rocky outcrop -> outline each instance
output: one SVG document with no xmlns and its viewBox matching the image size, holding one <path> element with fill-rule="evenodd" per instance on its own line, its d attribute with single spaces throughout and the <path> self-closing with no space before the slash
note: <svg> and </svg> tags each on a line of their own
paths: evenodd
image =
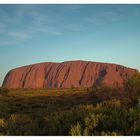
<svg viewBox="0 0 140 140">
<path fill-rule="evenodd" d="M 123 86 L 124 81 L 126 81 L 126 80 L 137 72 L 139 72 L 137 70 L 114 64 L 102 63 L 86 61 L 66 61 L 68 62 L 56 63 L 48 62 L 30 65 L 17 68 L 14 69 L 9 71 L 5 78 L 2 86 L 8 88 L 46 88 L 44 87 L 53 88 L 69 88 L 73 86 L 74 87 L 91 87 L 98 84 L 103 84 L 109 86 L 115 86 L 113 85 Z"/>
</svg>

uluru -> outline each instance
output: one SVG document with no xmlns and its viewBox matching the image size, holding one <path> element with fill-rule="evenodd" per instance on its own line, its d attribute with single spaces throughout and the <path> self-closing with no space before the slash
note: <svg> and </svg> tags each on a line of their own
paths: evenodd
<svg viewBox="0 0 140 140">
<path fill-rule="evenodd" d="M 47 62 L 35 64 L 24 66 L 10 70 L 5 77 L 3 83 L 2 87 L 9 88 L 69 88 L 73 86 L 74 87 L 92 87 L 99 84 L 103 84 L 107 86 L 111 87 L 115 85 L 119 86 L 123 86 L 124 82 L 136 73 L 138 72 L 136 69 L 128 68 L 124 66 L 115 64 L 105 63 L 86 61 L 82 61 L 78 60 L 80 61 L 69 61 L 58 63 L 51 62 Z"/>
</svg>

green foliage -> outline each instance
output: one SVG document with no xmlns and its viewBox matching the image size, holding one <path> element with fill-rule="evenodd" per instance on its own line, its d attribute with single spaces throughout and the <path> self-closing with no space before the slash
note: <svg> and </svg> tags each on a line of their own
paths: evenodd
<svg viewBox="0 0 140 140">
<path fill-rule="evenodd" d="M 126 91 L 135 93 L 140 94 L 140 73 L 138 73 L 133 76 L 127 81 L 126 80 L 125 87 Z"/>
<path fill-rule="evenodd" d="M 114 98 L 119 99 L 123 97 L 124 96 L 123 89 L 119 87 L 115 86 L 114 87 L 100 86 L 96 86 L 92 88 L 88 88 L 87 91 L 89 94 L 90 94 L 99 101 L 101 102 L 105 100 L 109 100 Z"/>
<path fill-rule="evenodd" d="M 140 106 L 140 96 L 136 99 L 138 99 L 138 106 Z"/>
<path fill-rule="evenodd" d="M 80 135 L 79 136 L 81 135 L 86 136 L 94 135 L 95 133 L 95 129 L 98 125 L 99 120 L 101 116 L 100 114 L 95 115 L 94 113 L 90 114 L 92 113 L 88 114 L 87 115 L 84 119 L 83 117 L 83 121 L 81 121 L 81 125 L 78 121 L 76 125 L 71 126 L 70 133 L 70 135 L 76 136 Z"/>
<path fill-rule="evenodd" d="M 139 136 L 140 134 L 140 120 L 134 122 L 133 131 L 134 133 L 132 134 Z"/>
<path fill-rule="evenodd" d="M 91 114 L 89 114 L 84 120 L 85 126 L 87 129 L 91 131 L 92 130 L 98 125 L 99 115 Z"/>
<path fill-rule="evenodd" d="M 124 86 L 126 94 L 126 96 L 130 99 L 131 103 L 131 104 L 136 105 L 137 105 L 138 101 L 138 98 L 140 94 L 140 73 L 136 73 L 136 74 L 132 76 L 132 77 L 128 79 L 129 80 L 125 82 Z"/>
<path fill-rule="evenodd" d="M 70 133 L 70 135 L 75 136 L 81 136 L 81 132 L 82 130 L 81 126 L 77 121 L 77 124 L 73 126 L 71 126 Z"/>
<path fill-rule="evenodd" d="M 101 136 L 140 135 L 140 97 L 135 95 L 135 93 L 133 97 L 133 92 L 139 92 L 139 88 L 138 84 L 129 84 L 132 82 L 128 82 L 129 87 L 133 87 L 131 91 L 129 90 L 124 90 L 118 87 L 111 88 L 103 86 L 98 86 L 94 88 L 82 89 L 75 88 L 71 89 L 40 89 L 36 90 L 32 89 L 10 89 L 8 92 L 6 90 L 8 89 L 0 89 L 1 96 L 0 97 L 0 135 L 40 135 L 57 136 L 61 135 L 86 136 L 98 135 Z M 140 81 L 136 78 L 134 78 L 134 81 Z"/>
<path fill-rule="evenodd" d="M 51 114 L 46 116 L 44 119 L 45 119 L 44 122 L 45 125 L 43 130 L 45 135 L 47 134 L 48 135 L 68 135 L 70 127 L 71 127 L 71 125 L 78 121 L 82 120 L 84 116 L 86 116 L 87 113 L 86 110 L 82 109 L 83 108 L 79 109 L 79 107 L 77 108 L 73 108 L 69 110 L 65 111 L 55 112 Z"/>
<path fill-rule="evenodd" d="M 103 131 L 99 134 L 97 135 L 104 136 L 120 136 L 121 134 L 117 132 L 113 131 L 114 132 L 105 132 Z"/>
<path fill-rule="evenodd" d="M 7 120 L 5 119 L 1 119 L 0 122 L 0 126 L 3 131 L 3 134 L 6 135 L 31 135 L 37 131 L 38 129 L 36 121 L 31 119 L 28 115 L 24 115 L 12 114 L 12 116 L 11 114 Z"/>
<path fill-rule="evenodd" d="M 5 125 L 6 127 L 6 123 L 5 119 L 1 118 L 0 119 L 0 135 L 5 135 L 4 130 Z"/>
<path fill-rule="evenodd" d="M 117 99 L 113 99 L 111 100 L 105 101 L 100 103 L 96 105 L 97 108 L 106 107 L 107 108 L 111 108 L 115 109 L 116 108 L 121 107 L 121 100 Z"/>
<path fill-rule="evenodd" d="M 97 126 L 98 126 L 99 121 L 102 115 L 100 114 L 95 114 L 93 113 L 91 114 L 92 113 L 88 114 L 88 116 L 84 118 L 84 126 L 83 135 L 88 135 L 86 136 L 95 135 L 96 131 L 95 131 Z"/>
</svg>

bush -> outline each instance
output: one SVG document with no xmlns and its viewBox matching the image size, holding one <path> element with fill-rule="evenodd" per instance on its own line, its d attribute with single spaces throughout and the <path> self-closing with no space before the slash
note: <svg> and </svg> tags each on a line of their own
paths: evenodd
<svg viewBox="0 0 140 140">
<path fill-rule="evenodd" d="M 75 136 L 81 136 L 82 134 L 81 132 L 82 130 L 81 126 L 78 121 L 77 124 L 73 126 L 71 126 L 70 133 L 70 135 Z"/>
<path fill-rule="evenodd" d="M 98 124 L 98 121 L 100 116 L 98 115 L 96 115 L 92 113 L 93 114 L 90 114 L 84 119 L 85 127 L 89 129 L 88 130 L 92 131 Z"/>
<path fill-rule="evenodd" d="M 100 114 L 95 115 L 94 113 L 90 114 L 86 114 L 88 115 L 84 118 L 83 117 L 83 122 L 82 120 L 80 124 L 78 121 L 76 125 L 72 125 L 70 131 L 70 135 L 75 136 L 79 136 L 83 135 L 84 136 L 88 136 L 95 135 L 96 132 L 95 129 L 98 125 L 99 120 L 101 116 Z"/>
<path fill-rule="evenodd" d="M 108 108 L 114 108 L 112 109 L 119 108 L 121 105 L 121 101 L 117 99 L 113 99 L 111 100 L 105 101 L 97 104 L 96 107 L 97 108 L 105 107 Z"/>
<path fill-rule="evenodd" d="M 97 133 L 97 135 L 104 136 L 120 136 L 122 134 L 120 133 L 115 131 L 111 132 L 106 132 L 102 131 L 101 133 Z"/>
<path fill-rule="evenodd" d="M 83 119 L 86 115 L 87 114 L 86 110 L 85 110 L 81 108 L 77 107 L 78 108 L 73 108 L 69 110 L 64 111 L 60 111 L 54 112 L 48 115 L 44 118 L 44 125 L 43 132 L 44 130 L 44 135 L 52 135 L 50 136 L 57 135 L 68 135 L 69 133 L 69 131 L 70 127 L 78 121 L 79 121 L 79 122 L 83 120 Z"/>
<path fill-rule="evenodd" d="M 39 94 L 37 97 L 31 96 L 26 98 L 21 95 L 16 98 L 15 93 L 13 97 L 12 94 L 8 94 L 8 96 L 2 96 L 0 99 L 0 107 L 1 111 L 0 116 L 0 135 L 46 135 L 50 136 L 80 135 L 85 136 L 98 135 L 102 136 L 127 135 L 140 135 L 140 96 L 132 96 L 135 94 L 128 92 L 125 94 L 121 95 L 122 91 L 121 89 L 117 88 L 100 87 L 96 87 L 95 89 L 88 89 L 88 94 L 91 90 L 91 95 L 87 94 L 83 94 L 85 98 L 84 97 L 84 102 L 79 102 L 82 104 L 73 104 L 73 100 L 75 100 L 75 98 L 70 98 L 72 100 L 67 100 L 60 97 L 60 102 L 55 102 L 57 98 L 52 98 L 51 100 L 55 104 L 46 107 L 48 100 L 43 97 L 39 98 Z M 63 107 L 59 106 L 61 102 L 61 98 L 66 102 L 68 101 L 70 102 L 70 106 Z M 100 102 L 95 101 L 92 97 L 96 97 L 96 98 L 100 99 Z M 70 93 L 78 89 L 69 90 Z M 137 104 L 133 105 L 135 100 L 137 100 Z M 46 104 L 45 108 L 40 104 Z M 79 95 L 76 98 L 77 99 L 81 99 Z M 1 93 L 5 93 L 3 88 Z M 34 106 L 34 102 L 38 102 L 36 105 Z M 93 102 L 89 102 L 89 97 L 90 99 Z M 26 111 L 21 110 L 22 107 Z M 42 103 L 42 99 L 44 99 Z M 33 106 L 36 108 L 32 108 Z"/>
<path fill-rule="evenodd" d="M 135 94 L 140 94 L 140 73 L 138 73 L 136 74 L 130 78 L 129 78 L 127 82 L 126 80 L 125 87 L 126 92 L 129 92 L 127 93 L 131 92 Z"/>
<path fill-rule="evenodd" d="M 5 120 L 1 119 L 0 122 L 0 126 L 2 127 L 2 131 L 4 135 L 9 135 L 13 136 L 18 135 L 34 135 L 38 132 L 35 131 L 38 131 L 38 127 L 36 121 L 32 119 L 27 115 L 16 114 L 12 114 L 12 116 L 11 114 L 7 120 L 3 119 Z"/>
<path fill-rule="evenodd" d="M 108 100 L 114 98 L 120 99 L 121 98 L 124 96 L 123 89 L 118 87 L 114 87 L 100 86 L 96 86 L 92 88 L 88 88 L 87 91 L 89 94 L 90 94 L 99 101 L 101 102 L 102 101 Z"/>
<path fill-rule="evenodd" d="M 135 106 L 138 104 L 138 98 L 140 94 L 140 73 L 138 73 L 132 76 L 132 77 L 128 79 L 129 80 L 125 82 L 124 87 L 126 93 L 126 97 L 130 99 L 132 105 Z"/>
</svg>

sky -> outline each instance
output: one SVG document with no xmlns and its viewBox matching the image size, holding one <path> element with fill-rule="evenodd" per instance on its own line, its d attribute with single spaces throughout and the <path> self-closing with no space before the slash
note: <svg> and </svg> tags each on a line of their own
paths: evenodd
<svg viewBox="0 0 140 140">
<path fill-rule="evenodd" d="M 64 5 L 58 4 L 52 5 L 46 4 L 48 5 L 32 5 L 34 4 L 26 5 L 2 5 L 1 3 L 0 8 L 0 85 L 1 85 L 5 75 L 9 70 L 17 67 L 35 63 L 44 62 L 60 62 L 72 60 L 83 60 L 92 61 L 113 63 L 120 64 L 125 66 L 134 68 L 140 70 L 140 66 L 139 62 L 140 58 L 140 5 L 112 5 L 104 4 L 106 5 L 88 4 L 84 5 L 80 4 L 76 5 L 69 5 L 71 4 Z"/>
</svg>

